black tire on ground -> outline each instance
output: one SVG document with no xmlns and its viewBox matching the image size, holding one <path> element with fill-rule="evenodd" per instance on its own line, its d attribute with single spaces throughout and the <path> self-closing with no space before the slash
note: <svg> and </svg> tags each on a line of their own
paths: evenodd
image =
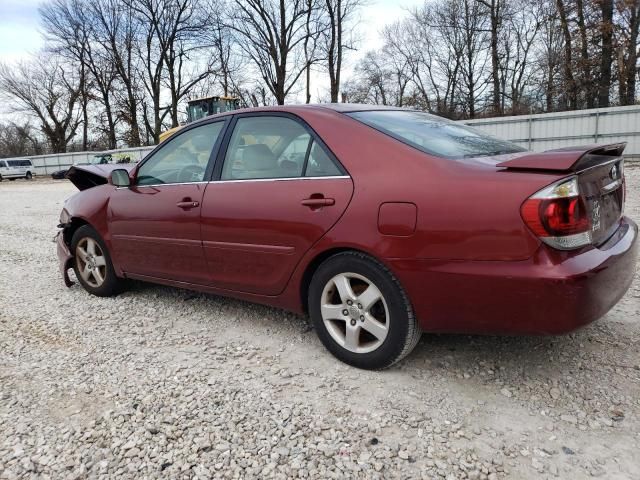
<svg viewBox="0 0 640 480">
<path fill-rule="evenodd" d="M 15 178 L 9 178 L 10 181 L 15 181 Z"/>
<path fill-rule="evenodd" d="M 91 294 L 102 297 L 107 297 L 116 295 L 120 291 L 122 283 L 115 273 L 109 252 L 103 240 L 97 232 L 90 225 L 84 225 L 76 230 L 72 238 L 70 250 L 73 256 L 73 268 L 77 279 L 86 291 Z M 80 272 L 80 266 L 83 262 L 79 257 L 78 247 L 81 242 L 84 246 L 89 240 L 93 240 L 98 246 L 104 258 L 104 268 L 101 269 L 101 274 L 103 278 L 103 282 L 98 285 L 90 285 Z M 97 279 L 93 278 L 90 280 L 97 283 Z"/>
<path fill-rule="evenodd" d="M 4 181 L 3 180 L 3 178 L 1 174 L 0 176 L 0 182 Z"/>
<path fill-rule="evenodd" d="M 346 363 L 359 368 L 376 370 L 389 367 L 409 354 L 417 344 L 422 333 L 419 327 L 409 300 L 401 285 L 389 269 L 375 259 L 360 252 L 351 251 L 337 254 L 327 259 L 318 267 L 311 280 L 308 296 L 308 309 L 316 331 L 323 344 L 334 356 Z M 337 275 L 354 274 L 364 277 L 380 290 L 388 311 L 388 318 L 386 318 L 387 334 L 381 344 L 372 351 L 361 353 L 348 350 L 332 337 L 322 317 L 321 308 L 325 288 Z M 342 322 L 336 322 L 339 326 Z M 358 338 L 362 338 L 360 332 Z"/>
<path fill-rule="evenodd" d="M 30 180 L 32 179 L 32 175 L 31 172 L 27 172 L 25 176 L 26 180 Z"/>
</svg>

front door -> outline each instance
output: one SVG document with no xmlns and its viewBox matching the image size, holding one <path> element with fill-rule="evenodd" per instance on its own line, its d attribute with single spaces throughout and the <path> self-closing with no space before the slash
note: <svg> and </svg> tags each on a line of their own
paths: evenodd
<svg viewBox="0 0 640 480">
<path fill-rule="evenodd" d="M 351 179 L 314 134 L 295 118 L 270 114 L 256 116 L 246 115 L 238 116 L 230 138 L 222 166 L 217 168 L 216 180 L 210 183 L 205 191 L 201 216 L 203 244 L 212 284 L 219 288 L 268 295 L 274 295 L 282 292 L 298 262 L 317 240 L 335 224 L 349 203 L 354 188 Z"/>
<path fill-rule="evenodd" d="M 128 188 L 118 188 L 111 197 L 108 216 L 114 256 L 117 264 L 127 273 L 194 283 L 208 283 L 208 274 L 201 241 L 200 228 L 200 214 L 208 171 L 224 126 L 224 120 L 187 129 L 174 135 L 140 165 L 135 174 L 132 186 Z"/>
</svg>

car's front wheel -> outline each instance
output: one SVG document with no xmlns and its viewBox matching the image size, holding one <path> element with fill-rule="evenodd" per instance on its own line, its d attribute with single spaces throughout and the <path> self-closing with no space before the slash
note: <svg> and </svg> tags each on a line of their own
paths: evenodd
<svg viewBox="0 0 640 480">
<path fill-rule="evenodd" d="M 73 268 L 77 279 L 86 291 L 97 296 L 106 297 L 115 295 L 118 291 L 120 282 L 115 273 L 107 247 L 101 237 L 92 227 L 85 225 L 77 229 L 72 238 L 71 251 L 74 256 Z"/>
<path fill-rule="evenodd" d="M 30 180 L 32 179 L 32 175 L 31 172 L 27 172 L 25 176 L 26 180 Z"/>
<path fill-rule="evenodd" d="M 309 311 L 316 330 L 322 342 L 333 355 L 348 364 L 365 369 L 382 369 L 392 365 L 410 353 L 418 342 L 421 334 L 410 303 L 399 282 L 385 266 L 367 255 L 357 252 L 343 252 L 331 257 L 321 264 L 312 278 L 308 294 Z"/>
</svg>

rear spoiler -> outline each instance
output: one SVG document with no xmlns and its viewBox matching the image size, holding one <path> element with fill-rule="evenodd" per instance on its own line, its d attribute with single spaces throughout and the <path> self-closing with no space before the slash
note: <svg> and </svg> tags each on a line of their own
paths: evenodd
<svg viewBox="0 0 640 480">
<path fill-rule="evenodd" d="M 130 171 L 136 166 L 131 164 L 105 164 L 101 165 L 77 165 L 70 167 L 65 176 L 68 179 L 80 190 L 85 190 L 100 185 L 108 183 L 108 179 L 111 172 L 116 169 L 125 169 Z"/>
<path fill-rule="evenodd" d="M 557 171 L 576 172 L 621 156 L 626 146 L 626 142 L 611 144 L 606 145 L 600 144 L 562 148 L 538 153 L 529 153 L 507 161 L 497 164 L 497 166 L 511 170 L 538 170 Z"/>
</svg>

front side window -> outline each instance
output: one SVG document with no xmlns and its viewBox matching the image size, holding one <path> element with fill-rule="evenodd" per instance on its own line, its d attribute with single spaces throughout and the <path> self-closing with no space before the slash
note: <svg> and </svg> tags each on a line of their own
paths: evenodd
<svg viewBox="0 0 640 480">
<path fill-rule="evenodd" d="M 422 112 L 407 110 L 373 110 L 348 113 L 349 116 L 375 129 L 426 153 L 441 157 L 455 159 L 496 155 L 526 151 L 522 147 L 507 141 L 495 138 L 480 131 L 440 117 Z"/>
<path fill-rule="evenodd" d="M 167 140 L 165 145 L 150 158 L 141 165 L 137 175 L 137 185 L 154 185 L 176 183 L 189 183 L 203 181 L 208 163 L 215 144 L 225 123 L 221 121 L 196 127 Z"/>
<path fill-rule="evenodd" d="M 6 168 L 7 165 L 6 164 L 4 161 L 0 161 L 0 168 Z"/>
<path fill-rule="evenodd" d="M 238 118 L 228 146 L 221 176 L 221 180 L 288 178 L 307 176 L 324 176 L 323 172 L 331 176 L 340 175 L 340 171 L 321 146 L 315 141 L 310 133 L 298 121 L 285 117 L 260 116 Z"/>
</svg>

